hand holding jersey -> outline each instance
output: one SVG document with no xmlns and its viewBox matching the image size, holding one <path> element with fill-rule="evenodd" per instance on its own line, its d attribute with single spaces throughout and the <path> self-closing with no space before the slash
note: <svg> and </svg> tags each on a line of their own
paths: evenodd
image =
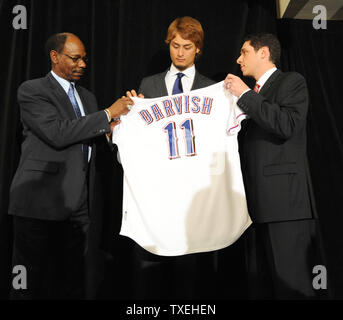
<svg viewBox="0 0 343 320">
<path fill-rule="evenodd" d="M 130 98 L 135 97 L 144 98 L 144 95 L 140 93 L 141 94 L 137 94 L 135 90 L 130 90 L 132 91 L 127 91 L 126 93 L 126 97 Z"/>
<path fill-rule="evenodd" d="M 118 99 L 117 99 L 110 107 L 105 110 L 109 112 L 108 113 L 109 117 L 112 119 L 118 118 L 120 115 L 125 114 L 129 111 L 129 110 L 128 106 L 133 105 L 133 104 L 132 100 L 128 97 L 123 97 Z"/>
<path fill-rule="evenodd" d="M 237 97 L 239 97 L 246 91 L 251 89 L 239 78 L 239 77 L 232 74 L 228 74 L 224 82 L 226 87 L 229 91 L 232 94 Z"/>
</svg>

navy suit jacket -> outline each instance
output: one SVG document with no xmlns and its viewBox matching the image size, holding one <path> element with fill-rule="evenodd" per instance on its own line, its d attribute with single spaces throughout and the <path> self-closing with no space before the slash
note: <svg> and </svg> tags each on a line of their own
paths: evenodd
<svg viewBox="0 0 343 320">
<path fill-rule="evenodd" d="M 240 149 L 242 168 L 249 211 L 251 217 L 254 222 L 266 222 L 296 220 L 312 218 L 315 212 L 314 199 L 312 191 L 306 153 L 306 121 L 308 109 L 308 93 L 305 79 L 300 74 L 293 72 L 286 73 L 276 70 L 265 83 L 259 93 L 250 90 L 237 101 L 238 106 L 249 116 L 244 130 L 240 131 Z"/>
<path fill-rule="evenodd" d="M 90 186 L 92 182 L 92 174 L 94 165 L 95 147 L 95 138 L 111 131 L 105 111 L 98 111 L 96 99 L 94 95 L 86 89 L 80 86 L 75 86 L 81 99 L 86 116 L 77 119 L 68 96 L 61 86 L 49 72 L 45 77 L 24 82 L 18 89 L 18 100 L 20 108 L 24 139 L 22 145 L 20 162 L 11 185 L 10 196 L 9 214 L 46 220 L 64 220 L 70 217 L 72 213 L 79 210 L 85 197 L 84 193 L 87 176 L 84 166 L 82 152 L 82 142 L 93 146 L 90 168 Z"/>
</svg>

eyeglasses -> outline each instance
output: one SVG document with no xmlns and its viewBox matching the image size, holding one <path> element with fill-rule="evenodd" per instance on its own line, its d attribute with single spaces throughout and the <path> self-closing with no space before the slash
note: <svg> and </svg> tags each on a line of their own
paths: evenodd
<svg viewBox="0 0 343 320">
<path fill-rule="evenodd" d="M 82 60 L 85 62 L 83 63 L 87 63 L 89 60 L 87 56 L 83 57 L 84 58 L 80 57 L 73 57 L 64 53 L 61 52 L 60 54 L 64 55 L 70 58 L 74 63 L 78 63 Z"/>
</svg>

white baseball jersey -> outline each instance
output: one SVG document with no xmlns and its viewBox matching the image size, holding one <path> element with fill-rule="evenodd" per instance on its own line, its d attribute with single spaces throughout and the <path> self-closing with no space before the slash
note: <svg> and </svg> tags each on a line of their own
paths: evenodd
<svg viewBox="0 0 343 320">
<path fill-rule="evenodd" d="M 123 209 L 122 224 L 120 234 L 131 238 L 142 247 L 154 254 L 170 256 L 221 249 L 235 242 L 251 223 L 247 208 L 238 150 L 237 134 L 240 129 L 240 122 L 245 116 L 235 103 L 236 99 L 226 92 L 223 81 L 208 87 L 192 91 L 188 93 L 151 99 L 134 98 L 134 106 L 128 114 L 121 117 L 121 123 L 115 127 L 113 134 L 113 142 L 117 143 L 124 172 Z"/>
</svg>

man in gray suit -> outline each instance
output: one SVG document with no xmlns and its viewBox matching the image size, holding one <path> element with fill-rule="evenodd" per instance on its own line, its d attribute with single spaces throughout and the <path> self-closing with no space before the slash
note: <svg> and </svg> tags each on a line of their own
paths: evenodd
<svg viewBox="0 0 343 320">
<path fill-rule="evenodd" d="M 216 252 L 208 253 L 200 253 L 174 257 L 164 257 L 152 254 L 135 245 L 135 298 L 155 299 L 164 298 L 196 298 L 213 297 L 208 286 L 215 285 L 210 276 L 214 271 L 214 265 L 216 257 Z M 170 57 L 172 62 L 170 68 L 163 72 L 144 78 L 141 82 L 138 92 L 140 97 L 151 98 L 176 94 L 205 87 L 214 84 L 214 81 L 200 74 L 195 67 L 195 60 L 202 53 L 204 32 L 199 21 L 190 17 L 182 17 L 176 19 L 170 24 L 165 42 L 169 45 Z M 137 96 L 135 89 L 127 92 L 127 97 Z"/>
<path fill-rule="evenodd" d="M 92 194 L 92 184 L 94 180 L 94 159 L 96 151 L 96 138 L 105 139 L 104 135 L 111 131 L 110 123 L 111 119 L 127 113 L 132 100 L 125 97 L 118 100 L 107 109 L 99 111 L 95 96 L 86 89 L 74 83 L 83 76 L 87 60 L 85 47 L 78 37 L 69 33 L 60 33 L 50 37 L 46 45 L 47 53 L 50 57 L 52 69 L 45 77 L 24 82 L 18 89 L 18 99 L 23 127 L 23 139 L 21 156 L 19 165 L 11 185 L 10 196 L 9 214 L 13 215 L 14 235 L 13 266 L 22 265 L 27 269 L 27 289 L 17 290 L 13 288 L 12 299 L 29 299 L 84 298 L 83 274 L 86 232 L 89 222 L 89 194 Z"/>
</svg>

